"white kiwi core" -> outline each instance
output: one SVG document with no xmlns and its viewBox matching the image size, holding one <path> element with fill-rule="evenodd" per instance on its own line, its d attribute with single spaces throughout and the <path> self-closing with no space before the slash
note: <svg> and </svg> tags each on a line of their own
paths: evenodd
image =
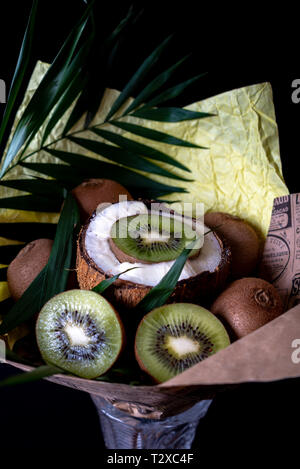
<svg viewBox="0 0 300 469">
<path fill-rule="evenodd" d="M 78 326 L 69 323 L 65 326 L 64 330 L 68 337 L 69 341 L 72 346 L 84 346 L 89 344 L 90 340 L 88 336 L 84 333 L 83 329 Z"/>
<path fill-rule="evenodd" d="M 109 242 L 112 227 L 117 220 L 123 217 L 127 217 L 139 214 L 148 214 L 148 209 L 143 202 L 133 201 L 125 201 L 111 205 L 97 212 L 90 222 L 86 232 L 85 241 L 85 247 L 90 258 L 105 272 L 112 275 L 116 275 L 125 271 L 133 267 L 138 267 L 123 274 L 121 278 L 139 284 L 150 286 L 155 286 L 164 276 L 169 270 L 175 261 L 160 262 L 151 264 L 123 262 L 119 262 L 110 247 Z M 221 262 L 221 247 L 214 233 L 210 232 L 203 236 L 203 245 L 198 256 L 187 260 L 180 276 L 179 280 L 186 279 L 197 275 L 205 271 L 213 272 Z M 209 232 L 208 228 L 201 224 L 202 233 Z"/>
<path fill-rule="evenodd" d="M 178 357 L 182 357 L 191 353 L 196 353 L 200 351 L 200 343 L 186 336 L 172 337 L 174 336 L 168 336 L 166 345 L 173 350 L 173 351 Z"/>
</svg>

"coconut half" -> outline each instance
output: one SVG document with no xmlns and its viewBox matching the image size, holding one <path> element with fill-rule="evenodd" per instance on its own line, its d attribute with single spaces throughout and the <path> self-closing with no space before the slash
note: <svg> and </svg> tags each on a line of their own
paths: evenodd
<svg viewBox="0 0 300 469">
<path fill-rule="evenodd" d="M 133 267 L 138 268 L 125 273 L 107 290 L 106 296 L 115 306 L 130 309 L 136 306 L 139 301 L 158 283 L 169 270 L 175 261 L 162 262 L 150 264 L 123 262 L 119 262 L 111 249 L 109 241 L 111 229 L 114 223 L 120 218 L 140 214 L 149 214 L 149 203 L 137 201 L 125 201 L 117 204 L 113 204 L 100 211 L 96 211 L 82 228 L 77 242 L 77 277 L 80 288 L 90 290 L 102 281 Z M 187 260 L 175 289 L 168 302 L 186 302 L 203 303 L 203 299 L 214 295 L 224 287 L 229 272 L 231 253 L 229 248 L 221 237 L 212 231 L 203 236 L 203 244 L 198 256 Z M 183 217 L 159 203 L 159 212 L 163 211 L 165 216 Z M 192 219 L 184 217 L 184 223 L 195 223 Z M 204 233 L 210 231 L 203 224 Z"/>
</svg>

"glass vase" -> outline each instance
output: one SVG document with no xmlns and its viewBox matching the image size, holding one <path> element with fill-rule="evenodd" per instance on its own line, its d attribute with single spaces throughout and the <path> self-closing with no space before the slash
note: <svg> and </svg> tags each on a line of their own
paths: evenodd
<svg viewBox="0 0 300 469">
<path fill-rule="evenodd" d="M 190 449 L 192 444 L 199 421 L 205 416 L 212 400 L 202 400 L 189 409 L 179 414 L 161 420 L 145 418 L 138 418 L 120 410 L 109 403 L 104 399 L 95 395 L 91 395 L 99 415 L 103 436 L 107 449 Z"/>
</svg>

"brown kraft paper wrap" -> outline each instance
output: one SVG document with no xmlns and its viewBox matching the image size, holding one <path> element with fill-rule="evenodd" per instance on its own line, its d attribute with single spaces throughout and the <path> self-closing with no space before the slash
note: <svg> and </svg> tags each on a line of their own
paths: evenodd
<svg viewBox="0 0 300 469">
<path fill-rule="evenodd" d="M 215 393 L 228 387 L 247 382 L 265 382 L 279 380 L 287 378 L 300 377 L 300 363 L 297 363 L 300 358 L 300 351 L 293 347 L 295 339 L 300 339 L 300 304 L 276 319 L 245 337 L 235 342 L 225 349 L 210 357 L 174 378 L 162 384 L 154 386 L 131 386 L 123 384 L 100 382 L 63 375 L 57 375 L 46 379 L 53 382 L 86 392 L 94 396 L 101 396 L 120 409 L 138 417 L 162 419 L 183 411 L 202 399 L 213 397 Z M 30 370 L 30 367 L 11 362 L 7 363 L 24 370 Z"/>
<path fill-rule="evenodd" d="M 282 298 L 286 311 L 300 302 L 300 193 L 276 198 L 274 201 L 269 231 L 265 245 L 263 255 L 260 272 L 262 277 L 274 284 Z"/>
</svg>

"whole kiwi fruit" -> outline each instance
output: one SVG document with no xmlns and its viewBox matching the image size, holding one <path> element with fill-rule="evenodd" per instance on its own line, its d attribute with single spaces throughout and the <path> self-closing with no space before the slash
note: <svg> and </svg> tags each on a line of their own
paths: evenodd
<svg viewBox="0 0 300 469">
<path fill-rule="evenodd" d="M 7 276 L 8 286 L 12 297 L 16 301 L 20 298 L 32 282 L 45 266 L 47 264 L 53 244 L 53 240 L 44 238 L 33 241 L 27 244 L 24 248 L 20 250 L 18 254 L 12 262 L 8 265 Z"/>
<path fill-rule="evenodd" d="M 284 307 L 282 301 L 278 292 L 274 286 L 265 280 L 258 278 L 245 278 L 234 281 L 231 285 L 220 294 L 211 306 L 211 311 L 227 325 L 229 333 L 232 339 L 237 339 L 243 337 L 276 318 L 284 312 Z"/>
<path fill-rule="evenodd" d="M 82 222 L 85 222 L 92 214 L 100 203 L 114 203 L 119 202 L 119 196 L 122 195 L 127 196 L 127 200 L 133 200 L 131 195 L 122 185 L 115 181 L 107 179 L 93 179 L 88 179 L 73 189 L 72 194 L 77 202 Z"/>
<path fill-rule="evenodd" d="M 230 247 L 232 255 L 231 270 L 231 274 L 233 279 L 250 276 L 254 271 L 258 262 L 260 254 L 260 240 L 255 230 L 246 222 L 240 218 L 226 213 L 218 212 L 205 213 L 204 221 L 205 225 L 212 229 L 226 239 Z"/>
</svg>

